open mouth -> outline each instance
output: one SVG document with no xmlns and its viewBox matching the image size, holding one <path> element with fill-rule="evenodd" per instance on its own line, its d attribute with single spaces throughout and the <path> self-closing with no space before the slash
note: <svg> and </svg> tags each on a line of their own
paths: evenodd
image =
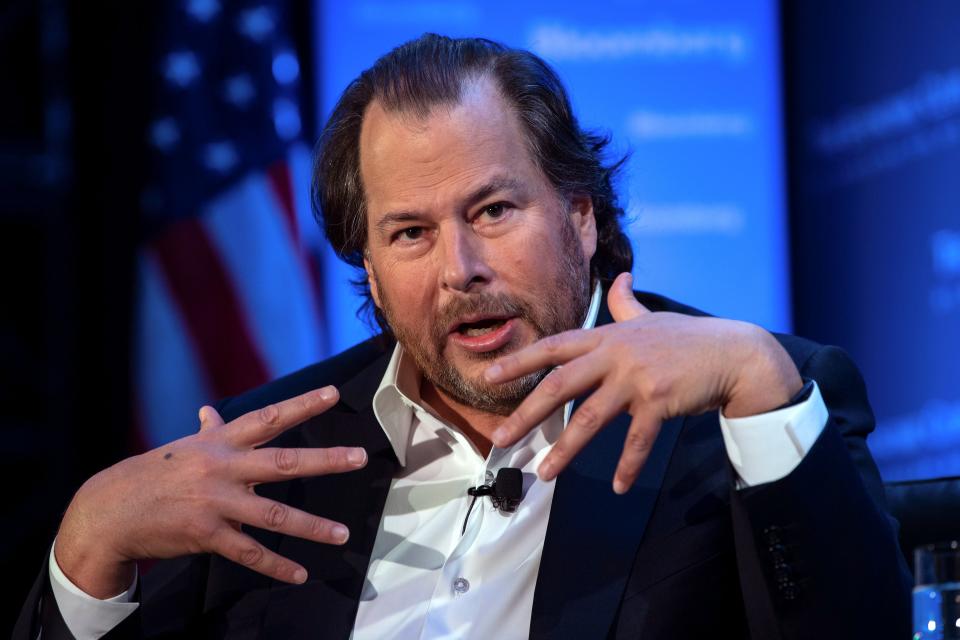
<svg viewBox="0 0 960 640">
<path fill-rule="evenodd" d="M 503 326 L 507 322 L 508 318 L 486 318 L 471 322 L 465 322 L 458 325 L 455 330 L 458 334 L 470 337 L 481 336 L 492 332 Z"/>
</svg>

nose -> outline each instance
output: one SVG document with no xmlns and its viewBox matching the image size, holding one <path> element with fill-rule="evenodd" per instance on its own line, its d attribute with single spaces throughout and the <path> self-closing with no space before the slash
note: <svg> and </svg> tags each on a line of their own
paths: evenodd
<svg viewBox="0 0 960 640">
<path fill-rule="evenodd" d="M 440 273 L 442 288 L 464 293 L 491 281 L 493 272 L 486 260 L 482 238 L 477 237 L 469 226 L 459 222 L 450 225 L 441 231 L 440 244 L 440 258 L 442 262 Z"/>
</svg>

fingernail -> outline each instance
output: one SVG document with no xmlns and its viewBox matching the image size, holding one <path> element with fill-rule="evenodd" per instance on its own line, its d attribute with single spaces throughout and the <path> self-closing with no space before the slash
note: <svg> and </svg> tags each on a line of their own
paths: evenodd
<svg viewBox="0 0 960 640">
<path fill-rule="evenodd" d="M 505 443 L 508 433 L 505 428 L 501 427 L 494 431 L 491 437 L 493 444 L 498 447 L 502 447 Z"/>
<path fill-rule="evenodd" d="M 485 376 L 488 381 L 495 381 L 501 375 L 503 370 L 501 365 L 497 364 L 492 364 L 485 372 Z"/>
<path fill-rule="evenodd" d="M 625 493 L 628 489 L 627 484 L 623 481 L 619 479 L 614 479 L 613 484 L 613 491 L 617 494 L 621 495 Z"/>
<path fill-rule="evenodd" d="M 367 458 L 365 450 L 361 448 L 353 448 L 348 451 L 347 455 L 347 459 L 351 464 L 359 466 L 365 463 Z"/>
<path fill-rule="evenodd" d="M 337 524 L 332 529 L 332 535 L 335 541 L 342 544 L 346 542 L 349 536 L 349 532 L 347 528 L 343 525 Z"/>
<path fill-rule="evenodd" d="M 554 467 L 552 463 L 545 460 L 539 467 L 539 476 L 542 481 L 549 481 L 554 479 Z"/>
<path fill-rule="evenodd" d="M 328 401 L 333 399 L 336 395 L 336 389 L 332 386 L 328 386 L 321 389 L 319 393 L 321 398 Z"/>
<path fill-rule="evenodd" d="M 307 572 L 302 568 L 296 570 L 293 575 L 294 581 L 298 584 L 302 584 L 306 581 L 307 577 Z"/>
</svg>

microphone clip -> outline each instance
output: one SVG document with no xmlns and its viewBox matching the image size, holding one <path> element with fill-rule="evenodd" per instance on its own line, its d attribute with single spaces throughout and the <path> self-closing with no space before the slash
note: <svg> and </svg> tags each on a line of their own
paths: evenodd
<svg viewBox="0 0 960 640">
<path fill-rule="evenodd" d="M 473 498 L 463 524 L 462 536 L 465 531 L 467 522 L 471 511 L 478 497 L 489 496 L 494 507 L 499 510 L 510 513 L 514 512 L 522 499 L 522 474 L 520 469 L 507 467 L 499 470 L 495 481 L 491 483 L 468 488 L 466 493 Z"/>
</svg>

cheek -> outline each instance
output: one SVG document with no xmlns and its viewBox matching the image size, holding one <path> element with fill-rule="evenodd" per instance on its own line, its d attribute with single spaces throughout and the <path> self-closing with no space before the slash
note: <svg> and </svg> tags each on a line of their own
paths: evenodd
<svg viewBox="0 0 960 640">
<path fill-rule="evenodd" d="M 555 258 L 564 249 L 562 238 L 544 225 L 531 223 L 524 226 L 522 232 L 510 234 L 499 248 L 499 257 L 496 261 L 500 266 L 501 273 L 508 279 L 521 278 L 527 280 L 548 274 Z"/>
<path fill-rule="evenodd" d="M 430 317 L 432 312 L 433 290 L 436 286 L 435 280 L 431 280 L 430 269 L 423 265 L 400 262 L 388 263 L 384 267 L 384 272 L 378 271 L 381 290 L 381 297 L 391 307 L 391 311 L 397 319 L 409 323 L 416 323 Z"/>
</svg>

